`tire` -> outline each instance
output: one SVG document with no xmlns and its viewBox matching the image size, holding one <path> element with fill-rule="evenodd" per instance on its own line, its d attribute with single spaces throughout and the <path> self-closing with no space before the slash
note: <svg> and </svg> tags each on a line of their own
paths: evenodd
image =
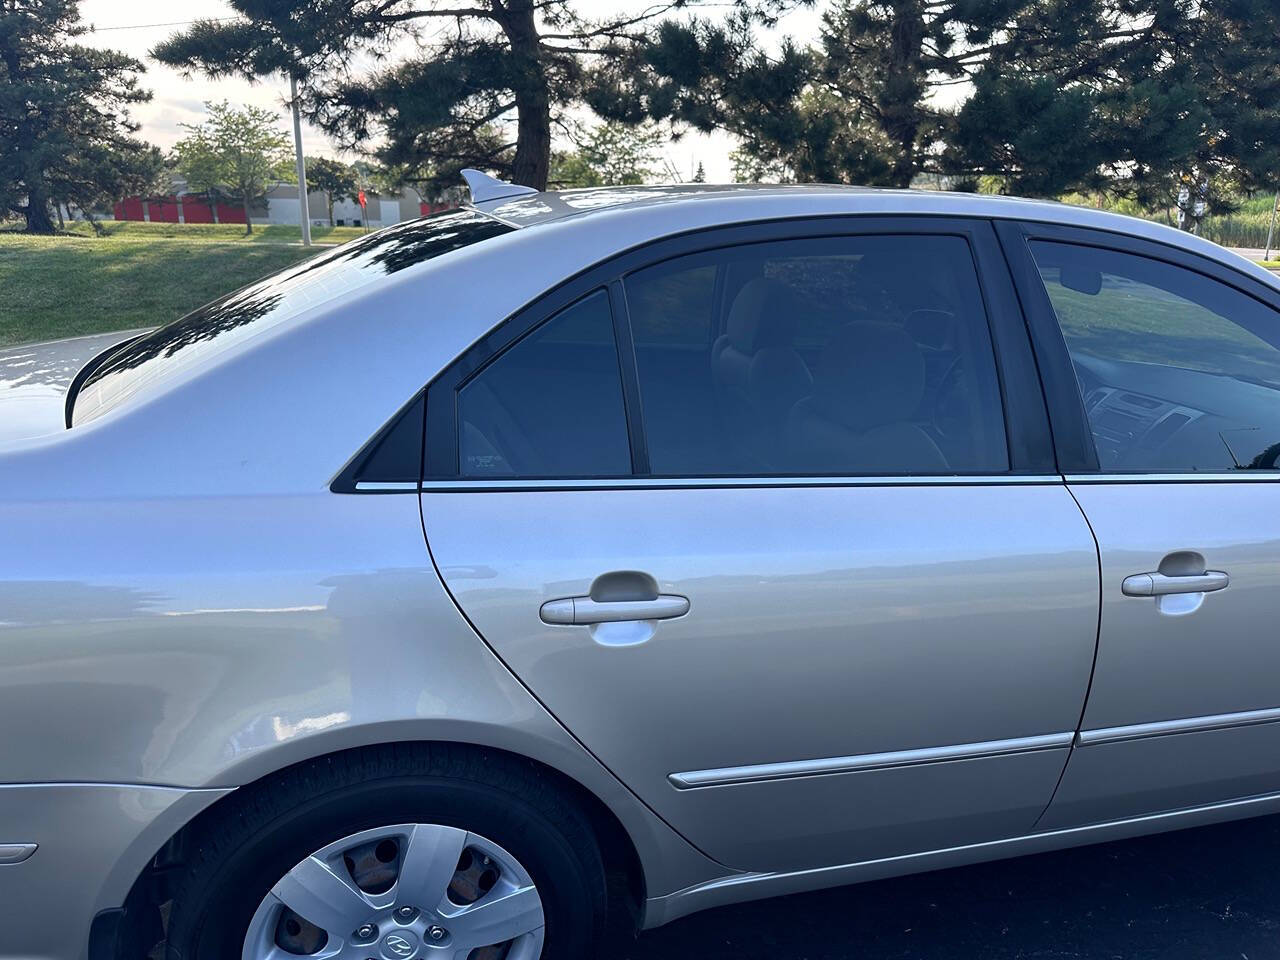
<svg viewBox="0 0 1280 960">
<path fill-rule="evenodd" d="M 400 824 L 440 825 L 420 829 L 456 828 L 492 842 L 515 859 L 536 887 L 543 913 L 541 957 L 547 960 L 575 960 L 597 956 L 604 942 L 609 918 L 606 873 L 601 852 L 589 820 L 573 798 L 536 765 L 502 754 L 455 746 L 391 745 L 359 750 L 306 762 L 232 795 L 195 829 L 187 860 L 174 891 L 166 942 L 167 960 L 230 960 L 240 958 L 251 923 L 258 924 L 265 899 L 275 883 L 313 854 L 352 835 Z M 373 943 L 369 955 L 377 957 L 379 944 Z M 526 941 L 524 953 L 538 951 Z"/>
</svg>

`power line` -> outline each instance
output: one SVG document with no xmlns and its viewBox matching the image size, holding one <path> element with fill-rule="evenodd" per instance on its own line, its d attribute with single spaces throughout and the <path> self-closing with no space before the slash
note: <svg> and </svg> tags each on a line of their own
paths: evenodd
<svg viewBox="0 0 1280 960">
<path fill-rule="evenodd" d="M 222 22 L 241 19 L 237 17 L 213 17 L 194 20 L 144 24 L 126 25 L 102 27 L 91 26 L 91 32 L 102 32 L 182 26 L 187 26 L 202 22 Z"/>
</svg>

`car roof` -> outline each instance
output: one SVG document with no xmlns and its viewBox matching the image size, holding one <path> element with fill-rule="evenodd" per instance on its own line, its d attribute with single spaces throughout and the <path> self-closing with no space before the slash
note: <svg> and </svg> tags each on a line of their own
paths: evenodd
<svg viewBox="0 0 1280 960">
<path fill-rule="evenodd" d="M 735 213 L 728 220 L 749 218 L 750 207 L 770 206 L 769 218 L 775 217 L 779 198 L 805 199 L 807 215 L 812 215 L 815 201 L 830 200 L 830 214 L 954 216 L 989 219 L 1016 219 L 1103 230 L 1149 239 L 1222 261 L 1273 286 L 1280 287 L 1280 279 L 1270 271 L 1224 247 L 1190 233 L 1148 220 L 1060 202 L 938 190 L 908 190 L 820 184 L 684 184 L 604 187 L 532 192 L 474 203 L 475 208 L 519 229 L 609 213 L 612 217 L 673 204 L 713 202 Z"/>
</svg>

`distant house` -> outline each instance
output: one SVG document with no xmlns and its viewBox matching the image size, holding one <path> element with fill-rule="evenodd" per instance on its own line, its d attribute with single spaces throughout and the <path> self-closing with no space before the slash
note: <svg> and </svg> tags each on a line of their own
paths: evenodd
<svg viewBox="0 0 1280 960">
<path fill-rule="evenodd" d="M 241 204 L 221 202 L 212 205 L 205 195 L 188 191 L 185 180 L 175 176 L 171 182 L 171 193 L 162 196 L 128 197 L 114 204 L 113 215 L 116 220 L 185 223 L 245 223 L 245 214 Z M 428 202 L 410 188 L 405 188 L 397 195 L 383 195 L 366 190 L 366 206 L 363 210 L 355 200 L 340 199 L 334 203 L 334 224 L 339 225 L 381 227 L 457 206 L 454 200 Z M 281 183 L 268 191 L 265 198 L 251 205 L 250 218 L 254 225 L 297 225 L 300 221 L 297 184 Z M 316 226 L 328 226 L 327 196 L 320 191 L 308 191 L 310 222 Z"/>
</svg>

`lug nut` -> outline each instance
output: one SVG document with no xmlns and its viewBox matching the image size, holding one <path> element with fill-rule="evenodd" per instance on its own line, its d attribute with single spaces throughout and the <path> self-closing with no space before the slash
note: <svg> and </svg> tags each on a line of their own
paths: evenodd
<svg viewBox="0 0 1280 960">
<path fill-rule="evenodd" d="M 377 927 L 371 924 L 365 924 L 358 927 L 354 933 L 354 938 L 362 940 L 370 940 L 376 937 L 377 933 Z"/>
<path fill-rule="evenodd" d="M 430 939 L 437 942 L 443 939 L 448 934 L 443 928 L 433 925 L 427 929 L 427 934 Z"/>
<path fill-rule="evenodd" d="M 397 920 L 403 923 L 408 923 L 413 921 L 416 917 L 418 912 L 417 909 L 411 906 L 406 905 L 398 908 L 395 912 L 395 916 Z"/>
</svg>

